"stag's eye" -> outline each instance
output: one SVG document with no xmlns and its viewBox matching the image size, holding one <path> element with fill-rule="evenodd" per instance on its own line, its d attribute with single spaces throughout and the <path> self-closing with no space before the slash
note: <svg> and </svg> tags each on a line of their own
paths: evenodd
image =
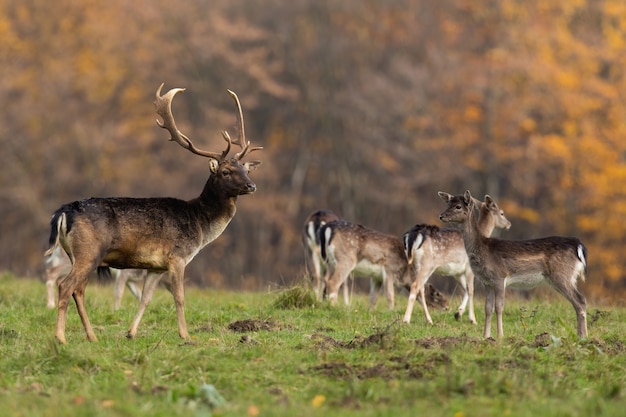
<svg viewBox="0 0 626 417">
<path fill-rule="evenodd" d="M 231 172 L 229 169 L 225 169 L 222 171 L 222 175 L 226 177 L 229 176 L 230 176 Z"/>
<path fill-rule="evenodd" d="M 457 211 L 458 210 L 462 209 L 462 207 L 459 203 L 456 207 Z"/>
</svg>

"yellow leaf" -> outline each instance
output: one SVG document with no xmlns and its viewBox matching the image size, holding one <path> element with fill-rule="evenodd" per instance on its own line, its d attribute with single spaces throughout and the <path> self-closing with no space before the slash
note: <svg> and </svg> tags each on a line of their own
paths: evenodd
<svg viewBox="0 0 626 417">
<path fill-rule="evenodd" d="M 326 399 L 324 395 L 320 395 L 318 394 L 312 399 L 312 403 L 311 401 L 313 407 L 318 408 L 322 406 L 325 402 Z"/>
</svg>

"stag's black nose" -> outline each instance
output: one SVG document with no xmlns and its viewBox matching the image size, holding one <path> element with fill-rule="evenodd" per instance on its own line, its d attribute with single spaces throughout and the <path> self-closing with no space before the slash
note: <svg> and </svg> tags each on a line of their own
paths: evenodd
<svg viewBox="0 0 626 417">
<path fill-rule="evenodd" d="M 246 184 L 246 190 L 248 193 L 252 193 L 256 191 L 256 185 L 254 183 L 250 182 L 251 183 Z"/>
</svg>

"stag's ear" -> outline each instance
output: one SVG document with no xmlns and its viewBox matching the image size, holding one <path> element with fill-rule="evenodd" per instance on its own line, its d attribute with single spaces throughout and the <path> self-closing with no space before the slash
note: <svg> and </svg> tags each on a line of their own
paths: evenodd
<svg viewBox="0 0 626 417">
<path fill-rule="evenodd" d="M 209 164 L 210 170 L 213 174 L 217 173 L 219 165 L 219 161 L 218 160 L 213 158 L 209 158 Z"/>
<path fill-rule="evenodd" d="M 245 169 L 249 172 L 255 169 L 260 165 L 261 165 L 261 161 L 257 160 L 253 161 L 245 162 L 243 165 Z"/>
<path fill-rule="evenodd" d="M 438 194 L 441 199 L 446 203 L 447 203 L 454 197 L 450 194 L 445 192 L 439 191 Z"/>
</svg>

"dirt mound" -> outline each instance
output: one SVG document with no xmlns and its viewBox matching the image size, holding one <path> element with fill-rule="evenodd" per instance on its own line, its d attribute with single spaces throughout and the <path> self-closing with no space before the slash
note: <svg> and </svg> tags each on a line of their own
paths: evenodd
<svg viewBox="0 0 626 417">
<path fill-rule="evenodd" d="M 270 321 L 250 319 L 246 319 L 233 322 L 228 325 L 228 329 L 232 331 L 240 333 L 251 332 L 256 332 L 262 330 L 269 331 L 273 330 L 277 327 L 274 323 Z"/>
</svg>

